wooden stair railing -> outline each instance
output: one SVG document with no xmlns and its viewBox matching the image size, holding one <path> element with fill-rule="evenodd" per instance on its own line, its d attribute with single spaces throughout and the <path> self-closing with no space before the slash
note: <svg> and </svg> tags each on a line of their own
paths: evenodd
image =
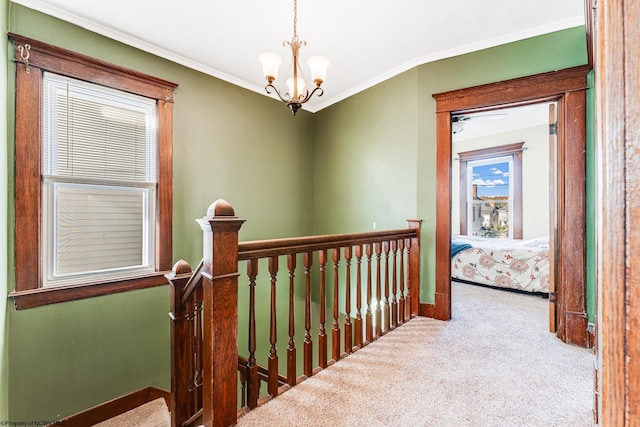
<svg viewBox="0 0 640 427">
<path fill-rule="evenodd" d="M 185 261 L 178 262 L 167 277 L 172 285 L 171 315 L 172 375 L 172 426 L 183 427 L 196 420 L 206 426 L 230 426 L 236 423 L 238 414 L 255 407 L 373 341 L 418 314 L 420 269 L 420 220 L 410 220 L 408 229 L 361 233 L 305 237 L 238 243 L 238 232 L 244 221 L 236 217 L 233 209 L 226 201 L 218 200 L 209 207 L 206 217 L 198 220 L 203 230 L 203 260 L 193 273 Z M 239 302 L 247 314 L 248 339 L 245 357 L 238 354 L 238 262 L 246 262 L 246 277 L 241 280 L 248 288 L 248 301 Z M 259 356 L 255 313 L 269 313 L 268 338 L 260 342 L 260 348 L 267 348 L 265 366 L 257 363 Z M 288 321 L 285 359 L 280 363 L 278 352 L 278 321 Z M 287 313 L 277 310 L 279 292 L 289 291 Z M 297 346 L 295 328 L 302 320 L 305 338 Z M 256 295 L 263 286 L 267 303 L 257 308 Z M 304 303 L 304 315 L 295 312 L 296 296 Z M 278 285 L 278 279 L 288 275 L 288 287 Z M 260 382 L 266 382 L 266 394 L 260 397 Z M 265 268 L 268 276 L 258 276 L 260 268 Z M 297 349 L 302 346 L 301 361 L 297 356 Z M 317 350 L 315 354 L 313 337 L 316 333 Z M 242 390 L 238 407 L 238 384 Z M 280 264 L 287 266 L 280 272 Z"/>
</svg>

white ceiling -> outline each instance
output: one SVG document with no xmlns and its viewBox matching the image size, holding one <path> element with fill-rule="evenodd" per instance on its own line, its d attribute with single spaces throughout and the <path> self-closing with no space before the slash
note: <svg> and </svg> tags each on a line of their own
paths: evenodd
<svg viewBox="0 0 640 427">
<path fill-rule="evenodd" d="M 324 86 L 325 94 L 306 103 L 305 109 L 315 112 L 413 67 L 428 62 L 584 24 L 584 0 L 440 0 L 298 0 L 298 35 L 309 44 L 301 50 L 301 62 L 306 69 L 306 57 L 319 54 L 329 57 L 331 61 Z M 281 42 L 291 39 L 293 31 L 293 0 L 29 0 L 11 0 L 16 3 L 32 8 L 256 92 L 264 93 L 264 81 L 257 57 L 262 51 L 278 52 L 283 58 L 280 72 L 282 77 L 288 67 L 290 54 Z"/>
<path fill-rule="evenodd" d="M 463 114 L 466 119 L 462 121 L 463 130 L 452 135 L 452 141 L 458 142 L 501 133 L 542 125 L 547 125 L 549 122 L 549 101 L 536 104 L 509 108 L 505 108 L 484 112 L 468 114 Z"/>
</svg>

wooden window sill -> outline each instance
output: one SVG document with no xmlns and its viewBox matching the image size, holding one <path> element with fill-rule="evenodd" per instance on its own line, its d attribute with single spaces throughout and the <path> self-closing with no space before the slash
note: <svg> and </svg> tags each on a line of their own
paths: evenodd
<svg viewBox="0 0 640 427">
<path fill-rule="evenodd" d="M 16 291 L 8 294 L 14 301 L 16 309 L 25 309 L 63 302 L 71 301 L 124 292 L 160 286 L 168 284 L 167 279 L 163 276 L 170 271 L 163 271 L 140 277 L 132 278 L 124 280 L 99 283 L 53 287 Z"/>
</svg>

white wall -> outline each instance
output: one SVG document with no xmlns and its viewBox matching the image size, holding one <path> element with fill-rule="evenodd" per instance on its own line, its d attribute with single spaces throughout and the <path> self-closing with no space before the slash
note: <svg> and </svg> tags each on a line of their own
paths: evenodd
<svg viewBox="0 0 640 427">
<path fill-rule="evenodd" d="M 543 236 L 548 236 L 549 224 L 549 152 L 548 125 L 545 124 L 508 132 L 459 141 L 454 141 L 452 145 L 452 155 L 454 159 L 458 157 L 458 153 L 478 149 L 520 142 L 525 142 L 524 147 L 528 148 L 523 153 L 522 159 L 523 211 L 523 239 L 530 239 Z M 459 161 L 453 160 L 452 165 L 452 234 L 456 235 L 460 233 L 459 173 Z"/>
</svg>

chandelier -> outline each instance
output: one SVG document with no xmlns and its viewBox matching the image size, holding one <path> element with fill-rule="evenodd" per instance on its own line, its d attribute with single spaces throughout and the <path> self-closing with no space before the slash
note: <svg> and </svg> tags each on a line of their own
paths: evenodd
<svg viewBox="0 0 640 427">
<path fill-rule="evenodd" d="M 309 58 L 308 63 L 311 73 L 311 77 L 315 87 L 310 91 L 308 86 L 305 81 L 299 62 L 299 51 L 301 47 L 306 45 L 306 41 L 299 39 L 297 32 L 297 0 L 294 0 L 293 36 L 290 42 L 285 40 L 282 46 L 290 46 L 292 54 L 292 61 L 290 69 L 291 75 L 286 81 L 286 86 L 279 90 L 273 85 L 277 77 L 279 67 L 282 61 L 281 57 L 277 54 L 272 52 L 267 52 L 260 54 L 259 59 L 263 68 L 263 73 L 268 83 L 265 87 L 266 92 L 269 94 L 275 93 L 287 106 L 295 117 L 298 110 L 315 94 L 322 97 L 323 91 L 321 86 L 325 79 L 327 69 L 329 65 L 329 59 L 323 56 L 313 56 Z"/>
</svg>

